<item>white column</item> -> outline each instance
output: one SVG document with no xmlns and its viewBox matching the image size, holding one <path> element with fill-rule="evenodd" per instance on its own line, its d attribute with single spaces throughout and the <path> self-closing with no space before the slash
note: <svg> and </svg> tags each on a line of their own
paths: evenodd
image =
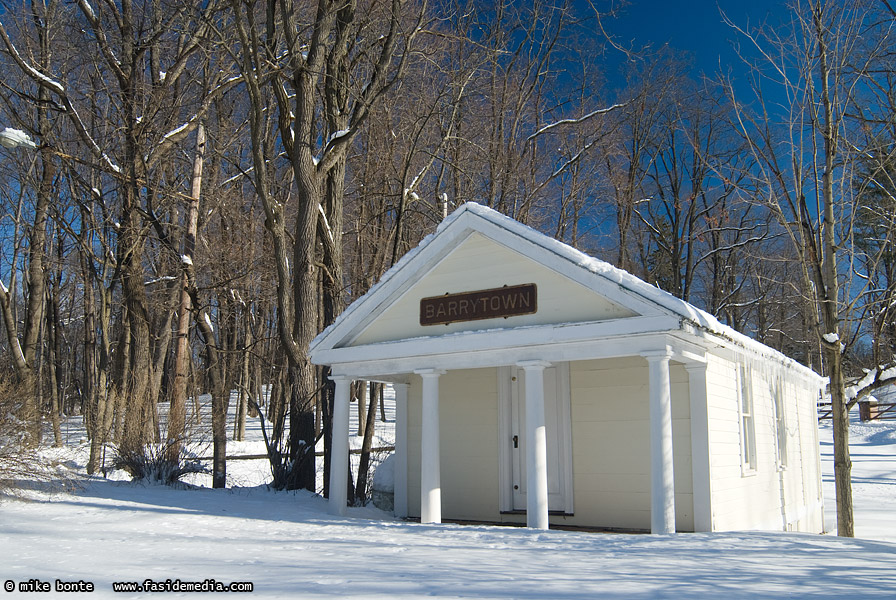
<svg viewBox="0 0 896 600">
<path fill-rule="evenodd" d="M 351 377 L 336 375 L 329 378 L 335 382 L 335 391 L 330 469 L 329 496 L 329 513 L 337 515 L 345 515 L 347 500 L 347 487 L 349 463 L 349 413 Z"/>
<path fill-rule="evenodd" d="M 684 365 L 689 378 L 690 414 L 690 431 L 691 439 L 694 530 L 698 532 L 712 532 L 709 426 L 706 371 L 707 367 L 706 363 L 688 363 Z"/>
<path fill-rule="evenodd" d="M 439 424 L 439 391 L 438 386 L 439 376 L 445 372 L 437 369 L 427 369 L 415 371 L 423 379 L 422 396 L 421 464 L 421 523 L 441 523 L 440 457 Z"/>
<path fill-rule="evenodd" d="M 407 412 L 408 390 L 408 383 L 393 383 L 395 395 L 396 408 L 395 443 L 394 476 L 394 514 L 398 517 L 407 517 L 408 513 L 407 469 L 408 457 L 407 424 L 408 416 Z"/>
<path fill-rule="evenodd" d="M 544 381 L 544 370 L 550 363 L 539 361 L 526 361 L 517 364 L 525 370 L 525 395 L 526 407 L 525 418 L 527 455 L 526 459 L 527 503 L 527 527 L 539 529 L 549 529 L 547 469 L 547 454 L 545 416 Z"/>
<path fill-rule="evenodd" d="M 666 534 L 675 532 L 674 486 L 672 426 L 671 409 L 671 392 L 669 376 L 669 362 L 671 355 L 667 350 L 642 354 L 648 360 L 649 370 L 651 481 L 651 534 Z"/>
</svg>

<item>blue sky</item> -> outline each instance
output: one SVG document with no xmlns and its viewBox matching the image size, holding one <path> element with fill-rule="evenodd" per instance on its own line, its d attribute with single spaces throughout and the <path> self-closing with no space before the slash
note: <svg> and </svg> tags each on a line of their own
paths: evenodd
<svg viewBox="0 0 896 600">
<path fill-rule="evenodd" d="M 716 72 L 721 58 L 723 66 L 738 60 L 729 41 L 737 37 L 736 32 L 723 23 L 719 8 L 725 11 L 732 20 L 743 27 L 757 25 L 766 19 L 776 23 L 787 16 L 787 0 L 631 0 L 619 19 L 606 23 L 606 27 L 622 41 L 633 42 L 636 47 L 650 42 L 657 48 L 667 42 L 671 47 L 689 52 L 694 58 L 696 72 L 703 71 L 709 74 Z"/>
</svg>

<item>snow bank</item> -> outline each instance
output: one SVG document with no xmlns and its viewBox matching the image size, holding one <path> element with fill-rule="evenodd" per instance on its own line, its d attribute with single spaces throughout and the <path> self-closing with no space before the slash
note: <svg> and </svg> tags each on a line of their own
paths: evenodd
<svg viewBox="0 0 896 600">
<path fill-rule="evenodd" d="M 375 491 L 390 493 L 394 492 L 394 471 L 395 457 L 394 453 L 384 459 L 376 468 L 373 479 L 372 486 Z"/>
</svg>

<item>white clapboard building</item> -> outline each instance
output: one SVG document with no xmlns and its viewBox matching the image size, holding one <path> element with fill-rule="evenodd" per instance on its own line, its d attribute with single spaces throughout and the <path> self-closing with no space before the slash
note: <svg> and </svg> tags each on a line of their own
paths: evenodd
<svg viewBox="0 0 896 600">
<path fill-rule="evenodd" d="M 754 529 L 820 532 L 824 528 L 816 403 L 823 381 L 815 372 L 718 322 L 714 317 L 636 278 L 479 204 L 467 203 L 458 209 L 312 342 L 312 362 L 331 366 L 336 388 L 330 506 L 337 515 L 345 512 L 348 453 L 349 384 L 357 379 L 391 382 L 396 389 L 395 513 L 430 523 L 452 520 L 521 523 L 540 529 L 555 525 L 645 530 L 657 533 Z"/>
</svg>

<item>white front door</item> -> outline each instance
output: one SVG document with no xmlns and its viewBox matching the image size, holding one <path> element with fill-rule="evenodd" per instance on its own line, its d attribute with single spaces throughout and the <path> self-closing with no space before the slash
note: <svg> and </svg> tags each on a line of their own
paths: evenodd
<svg viewBox="0 0 896 600">
<path fill-rule="evenodd" d="M 547 367 L 544 372 L 545 400 L 545 417 L 547 453 L 548 497 L 549 510 L 572 514 L 572 462 L 569 402 L 568 363 Z M 509 493 L 503 494 L 507 501 L 504 510 L 526 510 L 526 480 L 525 391 L 525 374 L 524 369 L 514 367 L 501 370 L 506 379 L 502 388 L 505 392 L 502 399 L 502 422 L 506 425 L 502 436 L 507 450 L 502 453 L 510 463 L 505 470 L 508 476 L 503 484 L 509 487 Z"/>
</svg>

